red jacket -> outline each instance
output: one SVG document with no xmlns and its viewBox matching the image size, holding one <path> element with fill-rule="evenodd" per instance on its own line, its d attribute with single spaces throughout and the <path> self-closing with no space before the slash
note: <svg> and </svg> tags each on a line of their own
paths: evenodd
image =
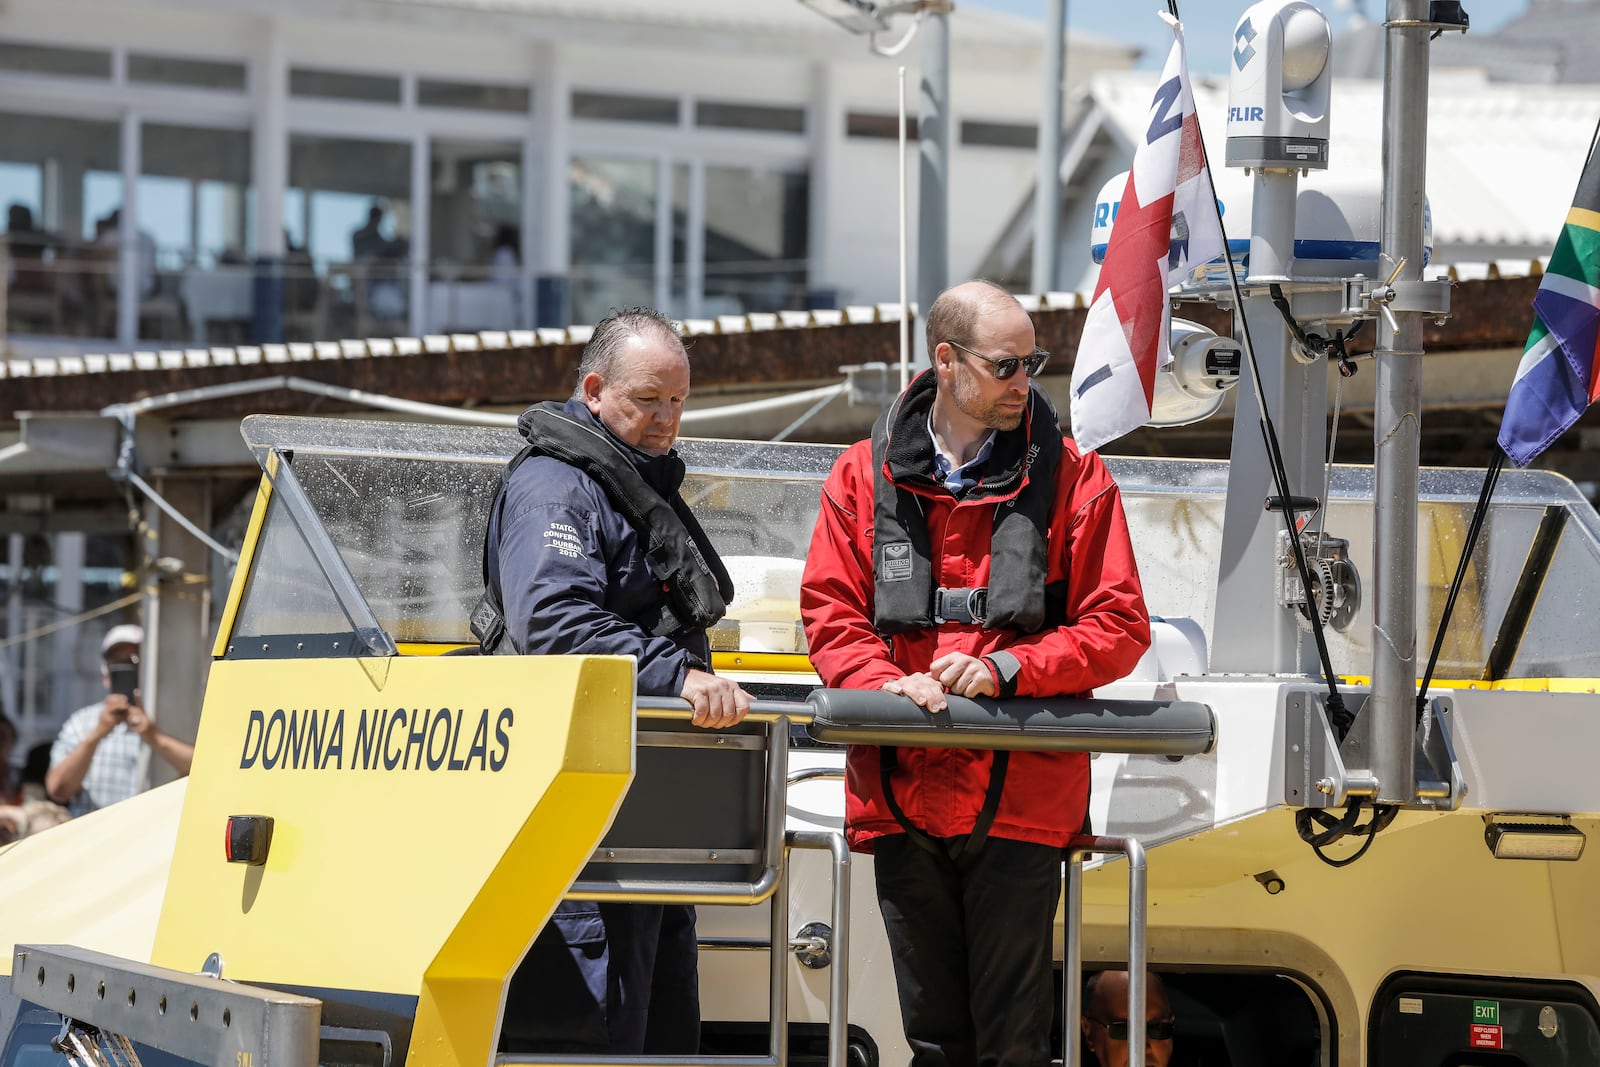
<svg viewBox="0 0 1600 1067">
<path fill-rule="evenodd" d="M 1028 635 L 955 623 L 884 638 L 874 631 L 872 545 L 874 521 L 871 441 L 857 442 L 840 457 L 827 479 L 802 581 L 801 606 L 812 661 L 825 687 L 879 690 L 885 681 L 927 670 L 934 659 L 951 650 L 980 656 L 1005 648 L 1020 661 L 1017 697 L 1080 695 L 1127 674 L 1150 644 L 1149 620 L 1117 487 L 1097 455 L 1082 456 L 1068 439 L 1057 470 L 1058 485 L 1048 536 L 1048 583 L 1067 579 L 1066 624 Z M 1088 791 L 1088 759 L 1084 754 L 1013 752 L 991 835 L 1060 847 L 1084 825 Z M 938 838 L 971 832 L 989 783 L 990 752 L 976 750 L 902 747 L 890 784 L 909 822 Z M 996 507 L 1009 497 L 957 501 L 950 493 L 918 488 L 928 522 L 935 582 L 947 589 L 988 585 L 989 546 Z M 852 745 L 847 756 L 847 835 L 852 847 L 867 852 L 877 836 L 903 832 L 881 796 L 879 748 Z"/>
</svg>

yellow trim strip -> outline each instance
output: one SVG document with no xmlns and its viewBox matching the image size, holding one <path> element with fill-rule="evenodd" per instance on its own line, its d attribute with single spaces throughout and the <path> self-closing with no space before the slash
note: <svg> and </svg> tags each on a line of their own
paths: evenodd
<svg viewBox="0 0 1600 1067">
<path fill-rule="evenodd" d="M 476 647 L 468 643 L 418 642 L 403 642 L 397 642 L 398 653 L 403 656 L 441 656 L 458 649 Z"/>
<path fill-rule="evenodd" d="M 1600 232 L 1600 211 L 1596 211 L 1572 206 L 1565 222 L 1575 225 Z"/>
<path fill-rule="evenodd" d="M 713 669 L 719 671 L 739 671 L 806 674 L 815 674 L 814 670 L 807 656 L 801 653 L 746 652 L 742 651 L 717 651 L 712 654 Z"/>
<path fill-rule="evenodd" d="M 225 655 L 245 589 L 252 570 L 254 557 L 260 538 L 271 494 L 271 478 L 264 473 L 259 485 L 252 512 L 220 621 L 212 653 L 213 659 L 220 659 Z M 268 462 L 275 465 L 277 461 L 275 453 Z"/>
<path fill-rule="evenodd" d="M 1585 693 L 1593 694 L 1600 691 L 1600 678 L 1557 678 L 1517 678 L 1494 681 L 1455 679 L 1436 679 L 1431 683 L 1430 692 L 1441 690 L 1460 690 L 1526 692 Z M 1359 687 L 1371 686 L 1371 678 L 1363 676 L 1341 676 L 1342 684 Z"/>
</svg>

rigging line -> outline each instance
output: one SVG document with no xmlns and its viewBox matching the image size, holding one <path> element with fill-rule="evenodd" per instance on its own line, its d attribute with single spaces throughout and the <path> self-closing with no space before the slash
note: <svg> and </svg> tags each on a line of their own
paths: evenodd
<svg viewBox="0 0 1600 1067">
<path fill-rule="evenodd" d="M 1331 507 L 1331 477 L 1336 450 L 1338 426 L 1341 412 L 1343 375 L 1339 375 L 1336 383 L 1324 476 L 1322 503 L 1318 516 L 1315 544 L 1321 549 L 1328 513 Z"/>
<path fill-rule="evenodd" d="M 1343 741 L 1355 719 L 1345 707 L 1332 666 L 1326 638 L 1319 615 L 1310 603 L 1313 580 L 1296 524 L 1287 475 L 1276 430 L 1266 403 L 1265 393 L 1244 303 L 1209 160 L 1209 153 L 1202 138 L 1198 138 L 1202 165 L 1221 234 L 1228 275 L 1244 343 L 1244 349 L 1258 403 L 1259 423 L 1269 464 L 1280 500 L 1288 539 L 1307 602 L 1305 614 L 1308 618 L 1328 691 L 1327 710 L 1339 740 Z M 1176 0 L 1168 0 L 1168 6 L 1174 18 L 1178 18 Z"/>
<path fill-rule="evenodd" d="M 1449 622 L 1487 512 L 1488 507 L 1506 456 L 1503 450 L 1496 447 L 1494 455 L 1485 471 L 1485 477 L 1476 506 L 1469 525 L 1459 562 L 1444 605 L 1434 639 L 1429 659 L 1418 689 L 1416 710 L 1418 721 L 1425 714 L 1427 703 L 1427 692 L 1436 668 Z"/>
<path fill-rule="evenodd" d="M 109 614 L 138 602 L 143 598 L 143 592 L 136 592 L 97 608 L 68 617 L 16 635 L 0 639 L 0 649 L 30 642 L 49 635 L 58 631 L 70 628 L 97 617 Z"/>
<path fill-rule="evenodd" d="M 161 510 L 175 521 L 187 532 L 230 563 L 238 563 L 238 553 L 222 545 L 207 534 L 180 512 L 137 474 L 130 470 L 125 473 L 125 478 Z"/>
</svg>

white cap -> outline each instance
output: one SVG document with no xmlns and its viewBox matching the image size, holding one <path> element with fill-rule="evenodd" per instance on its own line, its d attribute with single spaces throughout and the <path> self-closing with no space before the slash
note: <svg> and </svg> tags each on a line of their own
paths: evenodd
<svg viewBox="0 0 1600 1067">
<path fill-rule="evenodd" d="M 141 625 L 134 624 L 121 624 L 112 627 L 104 636 L 101 646 L 102 657 L 108 654 L 115 646 L 128 644 L 142 646 L 144 638 L 144 631 Z"/>
</svg>

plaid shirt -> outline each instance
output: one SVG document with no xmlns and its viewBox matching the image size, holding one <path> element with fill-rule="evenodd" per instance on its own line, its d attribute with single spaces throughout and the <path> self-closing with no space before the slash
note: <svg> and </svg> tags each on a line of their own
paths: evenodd
<svg viewBox="0 0 1600 1067">
<path fill-rule="evenodd" d="M 119 723 L 97 746 L 79 792 L 69 802 L 69 812 L 75 817 L 136 795 L 141 789 L 139 778 L 139 757 L 143 742 L 125 723 Z M 102 703 L 97 702 L 76 711 L 66 720 L 51 748 L 51 768 L 60 764 L 92 734 L 102 709 Z"/>
</svg>

